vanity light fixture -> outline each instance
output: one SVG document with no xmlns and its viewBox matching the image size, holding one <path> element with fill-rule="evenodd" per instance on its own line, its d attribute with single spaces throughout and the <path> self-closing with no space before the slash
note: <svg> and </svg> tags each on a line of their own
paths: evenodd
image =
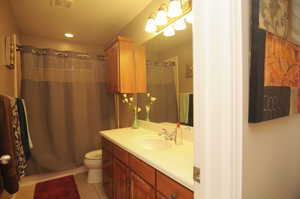
<svg viewBox="0 0 300 199">
<path fill-rule="evenodd" d="M 157 31 L 157 28 L 156 23 L 153 17 L 149 17 L 146 24 L 145 31 L 151 33 L 153 33 Z"/>
<path fill-rule="evenodd" d="M 191 24 L 192 22 L 193 24 L 193 14 L 191 11 L 186 17 L 186 21 Z"/>
<path fill-rule="evenodd" d="M 162 5 L 159 10 L 156 16 L 155 21 L 156 25 L 164 25 L 168 23 L 167 13 L 165 8 L 167 7 L 164 5 Z"/>
<path fill-rule="evenodd" d="M 173 26 L 169 26 L 164 30 L 163 35 L 167 37 L 170 37 L 175 35 L 175 32 L 173 28 L 171 27 Z"/>
<path fill-rule="evenodd" d="M 158 11 L 150 16 L 146 22 L 145 31 L 151 33 L 158 33 L 162 32 L 166 36 L 171 36 L 175 35 L 175 30 L 184 30 L 187 26 L 186 22 L 191 24 L 192 20 L 192 13 L 191 15 L 192 7 L 192 0 L 168 0 L 169 2 L 170 3 L 165 3 L 160 6 Z"/>
<path fill-rule="evenodd" d="M 179 19 L 181 20 L 176 21 L 173 26 L 174 26 L 174 29 L 177 30 L 183 30 L 187 28 L 185 27 L 187 27 L 185 22 L 184 19 Z"/>
<path fill-rule="evenodd" d="M 63 35 L 67 38 L 73 38 L 74 36 L 74 34 L 70 33 L 66 33 Z"/>
<path fill-rule="evenodd" d="M 168 9 L 168 16 L 171 18 L 177 17 L 181 15 L 182 15 L 183 11 L 182 12 L 181 1 L 179 0 L 170 0 L 169 6 Z"/>
</svg>

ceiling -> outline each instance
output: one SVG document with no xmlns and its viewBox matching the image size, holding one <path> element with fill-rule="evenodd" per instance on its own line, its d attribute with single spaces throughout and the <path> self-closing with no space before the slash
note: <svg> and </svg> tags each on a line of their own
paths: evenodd
<svg viewBox="0 0 300 199">
<path fill-rule="evenodd" d="M 10 0 L 14 15 L 19 29 L 22 34 L 44 37 L 52 39 L 64 39 L 64 33 L 69 32 L 74 34 L 76 36 L 72 40 L 82 43 L 91 44 L 103 45 L 109 41 L 120 32 L 121 29 L 125 26 L 149 4 L 152 0 L 75 0 L 71 8 L 54 7 L 50 5 L 51 0 Z"/>
</svg>

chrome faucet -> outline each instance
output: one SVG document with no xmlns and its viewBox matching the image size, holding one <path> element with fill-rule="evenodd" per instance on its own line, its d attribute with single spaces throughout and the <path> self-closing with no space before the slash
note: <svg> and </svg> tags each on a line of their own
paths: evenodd
<svg viewBox="0 0 300 199">
<path fill-rule="evenodd" d="M 160 136 L 164 136 L 165 140 L 173 141 L 176 142 L 177 133 L 176 129 L 173 131 L 169 133 L 167 130 L 168 129 L 163 128 L 162 130 L 163 131 L 158 134 Z"/>
</svg>

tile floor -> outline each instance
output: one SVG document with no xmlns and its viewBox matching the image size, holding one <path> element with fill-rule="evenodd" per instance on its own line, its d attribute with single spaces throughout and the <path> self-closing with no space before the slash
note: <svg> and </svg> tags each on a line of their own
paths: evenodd
<svg viewBox="0 0 300 199">
<path fill-rule="evenodd" d="M 38 175 L 26 177 L 21 181 L 21 185 L 20 189 L 18 193 L 14 195 L 13 199 L 34 199 L 34 195 L 35 185 L 36 183 L 65 176 L 70 175 L 74 175 L 75 180 L 80 196 L 81 199 L 107 199 L 103 191 L 101 184 L 88 184 L 87 181 L 87 173 L 85 170 L 81 169 L 77 169 L 75 170 L 62 172 L 58 173 L 54 173 L 45 175 Z"/>
</svg>

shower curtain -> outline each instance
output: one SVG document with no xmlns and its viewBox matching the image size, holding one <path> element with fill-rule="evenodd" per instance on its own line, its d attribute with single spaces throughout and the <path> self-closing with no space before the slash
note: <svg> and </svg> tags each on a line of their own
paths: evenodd
<svg viewBox="0 0 300 199">
<path fill-rule="evenodd" d="M 177 101 L 176 88 L 176 84 L 174 76 L 175 71 L 175 67 L 165 62 L 147 61 L 147 83 L 148 91 L 152 96 L 157 98 L 157 101 L 151 106 L 150 119 L 151 122 L 169 122 L 174 123 L 178 122 Z M 138 101 L 139 105 L 144 108 L 149 100 L 147 98 L 145 94 L 141 94 L 143 95 L 139 95 Z M 146 117 L 145 111 L 141 111 L 139 118 L 145 119 Z"/>
<path fill-rule="evenodd" d="M 100 130 L 110 129 L 114 127 L 113 115 L 113 97 L 106 92 L 105 83 L 105 62 L 98 59 L 90 55 L 71 52 L 63 52 L 50 49 L 39 49 L 27 46 L 23 46 L 21 51 L 22 73 L 21 95 L 25 100 L 27 104 L 30 131 L 34 147 L 32 151 L 32 158 L 29 165 L 28 174 L 64 170 L 74 168 L 82 165 L 84 154 L 89 151 L 94 150 L 99 148 L 99 135 L 96 133 Z"/>
</svg>

